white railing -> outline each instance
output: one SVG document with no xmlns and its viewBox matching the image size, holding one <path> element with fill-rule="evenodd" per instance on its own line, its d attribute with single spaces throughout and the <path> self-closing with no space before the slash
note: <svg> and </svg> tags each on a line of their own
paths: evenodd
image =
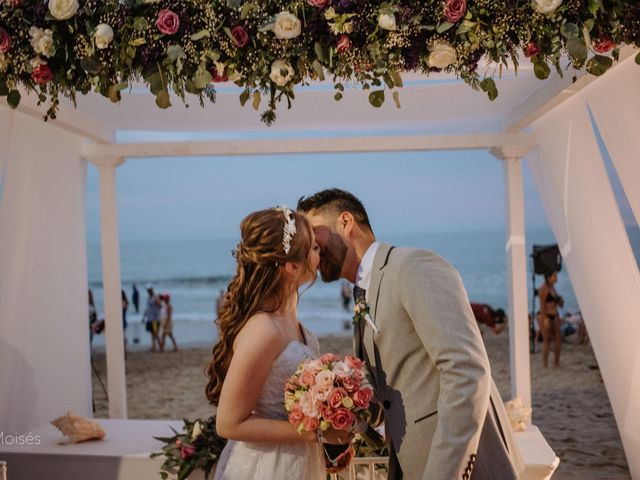
<svg viewBox="0 0 640 480">
<path fill-rule="evenodd" d="M 330 480 L 386 480 L 387 477 L 389 457 L 361 457 L 359 458 L 354 458 L 350 464 L 348 470 L 335 474 L 330 475 Z"/>
</svg>

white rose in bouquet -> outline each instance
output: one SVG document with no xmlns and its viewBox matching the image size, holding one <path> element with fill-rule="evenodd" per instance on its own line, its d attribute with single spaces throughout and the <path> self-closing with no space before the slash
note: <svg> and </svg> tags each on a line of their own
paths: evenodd
<svg viewBox="0 0 640 480">
<path fill-rule="evenodd" d="M 76 13 L 79 8 L 78 0 L 49 0 L 48 5 L 49 10 L 51 14 L 55 19 L 60 20 L 66 20 L 72 18 Z"/>
<path fill-rule="evenodd" d="M 429 47 L 430 53 L 427 62 L 430 67 L 443 69 L 454 63 L 457 59 L 457 54 L 455 49 L 447 42 L 437 42 Z"/>
<path fill-rule="evenodd" d="M 548 14 L 553 12 L 562 4 L 562 0 L 532 0 L 532 4 L 534 9 L 540 13 L 544 14 Z"/>
<path fill-rule="evenodd" d="M 301 31 L 301 22 L 295 15 L 287 11 L 283 11 L 276 16 L 276 20 L 272 30 L 275 35 L 278 39 L 291 39 L 300 35 Z"/>
<path fill-rule="evenodd" d="M 378 18 L 378 24 L 381 29 L 394 31 L 397 28 L 395 16 L 391 13 L 381 13 Z"/>
<path fill-rule="evenodd" d="M 294 73 L 293 67 L 288 63 L 283 60 L 275 60 L 272 64 L 271 68 L 270 79 L 277 85 L 281 87 L 285 85 L 290 82 L 293 77 Z"/>
<path fill-rule="evenodd" d="M 101 23 L 96 27 L 95 38 L 96 47 L 99 49 L 106 49 L 113 40 L 114 36 L 114 32 L 111 26 L 105 23 Z"/>
</svg>

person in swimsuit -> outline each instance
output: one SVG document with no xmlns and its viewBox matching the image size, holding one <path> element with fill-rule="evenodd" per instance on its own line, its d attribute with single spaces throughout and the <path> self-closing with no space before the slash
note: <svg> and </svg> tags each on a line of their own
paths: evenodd
<svg viewBox="0 0 640 480">
<path fill-rule="evenodd" d="M 557 281 L 557 272 L 553 272 L 545 275 L 545 282 L 540 288 L 538 292 L 540 303 L 540 308 L 538 322 L 542 329 L 543 339 L 543 347 L 542 354 L 544 367 L 548 367 L 548 359 L 551 342 L 553 341 L 554 361 L 554 367 L 559 367 L 559 362 L 561 346 L 561 331 L 560 333 L 561 320 L 558 309 L 564 306 L 563 298 L 558 294 L 554 286 Z"/>
</svg>

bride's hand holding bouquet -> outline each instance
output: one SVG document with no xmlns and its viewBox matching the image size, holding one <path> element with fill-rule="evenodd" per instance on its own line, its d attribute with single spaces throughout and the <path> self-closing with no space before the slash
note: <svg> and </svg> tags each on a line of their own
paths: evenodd
<svg viewBox="0 0 640 480">
<path fill-rule="evenodd" d="M 322 444 L 328 471 L 337 471 L 347 466 L 354 453 L 350 443 L 355 433 L 361 433 L 365 429 L 370 416 L 368 409 L 373 395 L 373 391 L 365 376 L 362 360 L 349 355 L 342 358 L 329 352 L 317 359 L 308 359 L 300 365 L 286 384 L 284 394 L 285 407 L 288 413 L 289 421 L 297 428 L 299 433 L 308 432 L 316 432 Z"/>
</svg>

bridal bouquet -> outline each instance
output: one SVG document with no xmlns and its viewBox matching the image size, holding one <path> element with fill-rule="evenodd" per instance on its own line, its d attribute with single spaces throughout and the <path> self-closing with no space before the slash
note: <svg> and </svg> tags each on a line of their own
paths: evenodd
<svg viewBox="0 0 640 480">
<path fill-rule="evenodd" d="M 286 384 L 284 394 L 285 407 L 290 421 L 300 431 L 319 432 L 319 438 L 322 439 L 322 432 L 330 429 L 362 433 L 366 428 L 369 413 L 368 408 L 374 393 L 366 378 L 363 369 L 363 363 L 360 359 L 348 355 L 343 358 L 329 353 L 317 359 L 308 359 L 301 363 Z M 354 453 L 353 447 L 323 445 L 328 472 L 335 472 L 345 467 Z"/>
<path fill-rule="evenodd" d="M 300 431 L 326 431 L 330 426 L 336 430 L 353 431 L 359 420 L 367 421 L 369 416 L 368 408 L 374 392 L 365 377 L 362 360 L 348 355 L 343 359 L 329 352 L 318 359 L 308 359 L 301 363 L 285 387 L 284 398 L 289 420 Z"/>
</svg>

